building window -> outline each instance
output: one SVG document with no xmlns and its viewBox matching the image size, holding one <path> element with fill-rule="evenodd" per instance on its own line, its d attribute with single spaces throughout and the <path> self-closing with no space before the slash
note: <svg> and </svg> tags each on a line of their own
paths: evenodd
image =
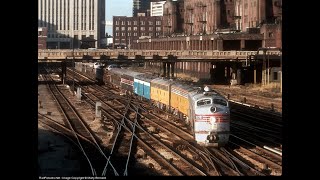
<svg viewBox="0 0 320 180">
<path fill-rule="evenodd" d="M 137 31 L 137 27 L 133 27 L 133 30 L 136 31 Z"/>
<path fill-rule="evenodd" d="M 120 35 L 125 36 L 125 33 L 123 33 Z"/>
<path fill-rule="evenodd" d="M 116 33 L 116 36 L 119 36 L 119 33 Z"/>
<path fill-rule="evenodd" d="M 269 32 L 269 38 L 273 37 L 273 32 Z"/>
<path fill-rule="evenodd" d="M 137 33 L 134 33 L 134 36 L 137 36 Z"/>
<path fill-rule="evenodd" d="M 131 36 L 131 33 L 128 33 L 128 36 Z"/>
<path fill-rule="evenodd" d="M 156 25 L 161 25 L 161 21 L 156 21 Z"/>
<path fill-rule="evenodd" d="M 145 27 L 140 27 L 141 32 L 142 31 L 145 31 Z"/>
<path fill-rule="evenodd" d="M 116 25 L 119 25 L 119 21 L 116 21 Z"/>
<path fill-rule="evenodd" d="M 128 27 L 128 31 L 131 31 L 131 27 Z"/>
<path fill-rule="evenodd" d="M 145 33 L 141 33 L 141 36 L 145 36 Z"/>
<path fill-rule="evenodd" d="M 121 30 L 124 31 L 125 31 L 125 27 L 121 27 Z"/>
<path fill-rule="evenodd" d="M 151 21 L 149 21 L 149 25 L 153 25 L 153 22 Z"/>
<path fill-rule="evenodd" d="M 156 27 L 156 31 L 161 31 L 161 27 Z"/>
<path fill-rule="evenodd" d="M 149 31 L 153 31 L 153 27 L 149 27 Z"/>
<path fill-rule="evenodd" d="M 119 26 L 118 28 L 117 26 L 115 30 L 118 31 L 119 30 Z"/>
<path fill-rule="evenodd" d="M 121 25 L 125 25 L 125 21 L 123 21 L 122 20 Z"/>
<path fill-rule="evenodd" d="M 134 21 L 134 25 L 137 25 L 137 21 Z"/>
<path fill-rule="evenodd" d="M 153 33 L 149 33 L 149 36 L 153 36 Z"/>
<path fill-rule="evenodd" d="M 127 21 L 127 24 L 130 25 L 131 25 L 131 21 Z"/>
<path fill-rule="evenodd" d="M 140 21 L 140 25 L 145 25 L 145 22 L 144 21 Z"/>
<path fill-rule="evenodd" d="M 273 80 L 278 80 L 278 72 L 273 72 Z"/>
</svg>

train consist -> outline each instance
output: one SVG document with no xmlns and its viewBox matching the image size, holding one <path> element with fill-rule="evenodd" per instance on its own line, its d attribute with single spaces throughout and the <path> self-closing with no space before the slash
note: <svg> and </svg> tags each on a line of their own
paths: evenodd
<svg viewBox="0 0 320 180">
<path fill-rule="evenodd" d="M 190 84 L 186 84 L 159 77 L 153 76 L 149 74 L 136 72 L 126 69 L 115 68 L 108 70 L 107 82 L 108 81 L 115 86 L 121 88 L 121 94 L 135 94 L 147 100 L 151 101 L 153 105 L 166 110 L 178 116 L 186 122 L 189 126 L 197 143 L 206 146 L 223 146 L 229 141 L 230 125 L 230 113 L 228 101 L 222 96 L 208 87 L 203 88 L 194 86 Z"/>
</svg>

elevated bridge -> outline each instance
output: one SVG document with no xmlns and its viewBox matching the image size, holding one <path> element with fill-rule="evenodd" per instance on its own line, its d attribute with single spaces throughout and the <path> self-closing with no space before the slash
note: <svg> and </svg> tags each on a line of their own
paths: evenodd
<svg viewBox="0 0 320 180">
<path fill-rule="evenodd" d="M 282 52 L 278 50 L 258 51 L 232 51 L 192 50 L 186 50 L 182 51 L 176 50 L 130 50 L 118 49 L 114 50 L 106 49 L 98 49 L 94 50 L 82 49 L 71 50 L 61 49 L 48 49 L 44 50 L 38 50 L 38 62 L 45 61 L 53 61 L 76 60 L 74 61 L 91 60 L 95 61 L 102 60 L 122 60 L 157 61 L 167 61 L 174 57 L 174 61 L 182 61 L 186 62 L 191 61 L 197 62 L 208 61 L 231 61 L 235 60 L 240 61 L 245 61 L 249 58 L 263 59 L 264 55 L 268 56 L 268 59 L 278 59 L 282 56 Z"/>
</svg>

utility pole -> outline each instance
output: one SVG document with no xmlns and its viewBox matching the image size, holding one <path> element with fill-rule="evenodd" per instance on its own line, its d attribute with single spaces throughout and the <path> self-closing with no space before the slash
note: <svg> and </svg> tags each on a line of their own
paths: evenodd
<svg viewBox="0 0 320 180">
<path fill-rule="evenodd" d="M 73 59 L 72 64 L 73 74 L 73 78 L 72 91 L 74 94 L 75 86 L 75 81 L 74 83 L 75 79 L 75 76 L 74 78 L 75 75 L 74 76 L 75 71 L 75 63 L 74 48 L 74 41 L 73 39 L 72 47 L 72 51 Z"/>
</svg>

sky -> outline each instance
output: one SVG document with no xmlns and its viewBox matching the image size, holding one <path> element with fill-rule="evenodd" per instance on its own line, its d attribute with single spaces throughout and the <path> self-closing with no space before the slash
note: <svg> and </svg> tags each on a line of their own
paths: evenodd
<svg viewBox="0 0 320 180">
<path fill-rule="evenodd" d="M 133 0 L 106 0 L 106 20 L 108 21 L 112 21 L 112 17 L 115 16 L 127 16 L 131 17 L 132 15 Z M 106 26 L 106 33 L 109 33 L 107 34 L 112 35 L 112 27 L 108 26 Z"/>
</svg>

